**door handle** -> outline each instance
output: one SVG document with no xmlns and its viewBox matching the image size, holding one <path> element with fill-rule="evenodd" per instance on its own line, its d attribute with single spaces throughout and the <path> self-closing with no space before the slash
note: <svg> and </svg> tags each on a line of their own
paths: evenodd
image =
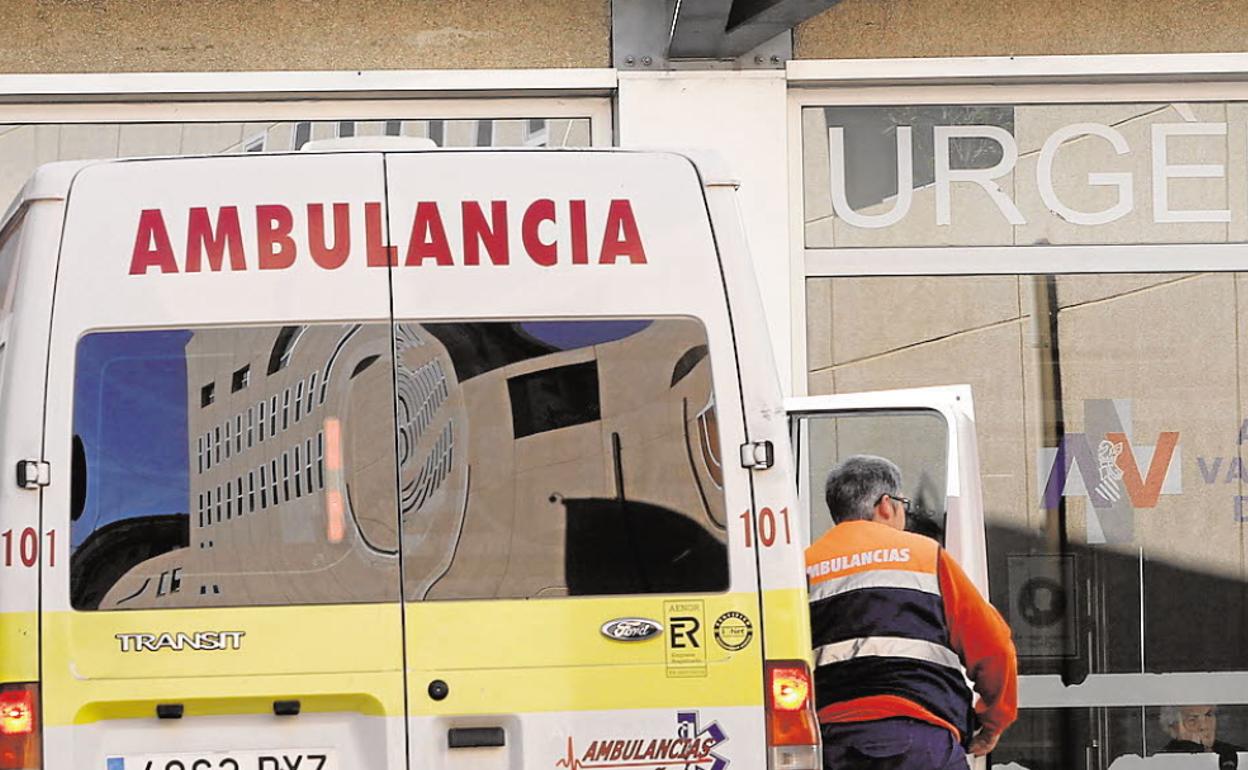
<svg viewBox="0 0 1248 770">
<path fill-rule="evenodd" d="M 505 733 L 502 727 L 472 727 L 470 728 L 448 728 L 448 748 L 452 749 L 463 748 L 493 747 L 505 747 Z"/>
</svg>

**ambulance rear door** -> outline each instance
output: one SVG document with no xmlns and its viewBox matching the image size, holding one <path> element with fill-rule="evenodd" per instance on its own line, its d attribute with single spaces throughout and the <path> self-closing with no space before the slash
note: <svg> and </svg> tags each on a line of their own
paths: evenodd
<svg viewBox="0 0 1248 770">
<path fill-rule="evenodd" d="M 42 662 L 46 770 L 400 770 L 405 764 L 400 592 L 397 548 L 388 267 L 369 258 L 385 243 L 383 159 L 379 154 L 216 157 L 101 163 L 79 172 L 69 194 L 53 310 L 44 450 L 52 471 L 42 514 L 55 550 L 42 573 Z"/>
<path fill-rule="evenodd" d="M 799 498 L 805 509 L 805 545 L 816 540 L 833 524 L 824 501 L 823 486 L 828 469 L 853 454 L 868 454 L 886 457 L 901 467 L 903 482 L 901 494 L 913 501 L 907 528 L 937 538 L 958 561 L 983 594 L 987 597 L 987 567 L 981 489 L 971 388 L 967 384 L 786 399 L 798 469 Z"/>
<path fill-rule="evenodd" d="M 751 508 L 748 474 L 736 459 L 744 437 L 741 389 L 723 279 L 699 177 L 688 159 L 670 154 L 494 151 L 387 154 L 390 227 L 395 234 L 394 307 L 410 750 L 412 769 L 553 770 L 766 767 L 757 567 L 735 518 Z"/>
</svg>

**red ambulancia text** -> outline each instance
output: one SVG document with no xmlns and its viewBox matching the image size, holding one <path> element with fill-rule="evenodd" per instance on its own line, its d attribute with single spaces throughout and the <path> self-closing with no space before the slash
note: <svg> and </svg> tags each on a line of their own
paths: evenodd
<svg viewBox="0 0 1248 770">
<path fill-rule="evenodd" d="M 503 201 L 463 201 L 459 206 L 458 226 L 448 232 L 439 202 L 418 201 L 411 218 L 401 260 L 399 247 L 385 243 L 381 202 L 363 203 L 364 264 L 370 267 L 406 266 L 509 265 L 514 258 L 549 268 L 561 263 L 579 265 L 647 264 L 646 254 L 631 203 L 625 199 L 611 199 L 602 222 L 589 222 L 585 200 L 570 200 L 560 204 L 550 199 L 538 199 L 522 208 Z M 278 204 L 255 206 L 241 214 L 238 206 L 221 206 L 214 212 L 205 207 L 191 207 L 185 215 L 186 247 L 180 251 L 170 238 L 166 211 L 146 208 L 140 212 L 129 271 L 133 275 L 212 271 L 281 270 L 291 268 L 297 261 L 308 260 L 324 270 L 336 270 L 351 260 L 352 203 L 309 203 L 304 211 Z M 255 217 L 255 243 L 244 239 L 243 216 Z M 306 215 L 306 228 L 296 228 L 296 216 Z M 519 243 L 513 243 L 515 216 L 518 220 Z M 544 223 L 567 225 L 563 228 L 542 228 Z"/>
</svg>

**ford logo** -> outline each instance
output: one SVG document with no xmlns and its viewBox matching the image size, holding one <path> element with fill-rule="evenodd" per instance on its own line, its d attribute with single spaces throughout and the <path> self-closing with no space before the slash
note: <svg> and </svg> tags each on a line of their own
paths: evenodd
<svg viewBox="0 0 1248 770">
<path fill-rule="evenodd" d="M 619 641 L 643 641 L 659 635 L 662 631 L 662 626 L 658 622 L 643 618 L 621 618 L 609 621 L 601 627 L 601 633 L 608 638 Z"/>
</svg>

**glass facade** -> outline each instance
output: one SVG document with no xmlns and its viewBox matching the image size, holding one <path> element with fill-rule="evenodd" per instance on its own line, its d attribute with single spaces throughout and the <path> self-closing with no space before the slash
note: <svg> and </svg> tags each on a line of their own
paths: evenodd
<svg viewBox="0 0 1248 770">
<path fill-rule="evenodd" d="M 908 265 L 930 259 L 934 273 L 954 273 L 963 248 L 1060 246 L 1063 259 L 1099 256 L 1098 247 L 1177 244 L 1165 272 L 1104 272 L 967 275 L 808 275 L 805 281 L 807 388 L 811 395 L 966 383 L 973 389 L 992 599 L 1011 625 L 1020 658 L 1023 713 L 992 756 L 994 767 L 1091 768 L 1173 766 L 1178 753 L 1203 753 L 1210 767 L 1230 767 L 1247 739 L 1243 717 L 1248 700 L 1248 536 L 1242 451 L 1248 432 L 1245 272 L 1184 272 L 1183 248 L 1248 241 L 1248 109 L 1232 103 L 809 106 L 802 109 L 804 241 L 807 253 L 834 260 L 838 249 L 883 249 L 875 261 L 888 273 L 887 255 L 904 253 Z"/>
</svg>

